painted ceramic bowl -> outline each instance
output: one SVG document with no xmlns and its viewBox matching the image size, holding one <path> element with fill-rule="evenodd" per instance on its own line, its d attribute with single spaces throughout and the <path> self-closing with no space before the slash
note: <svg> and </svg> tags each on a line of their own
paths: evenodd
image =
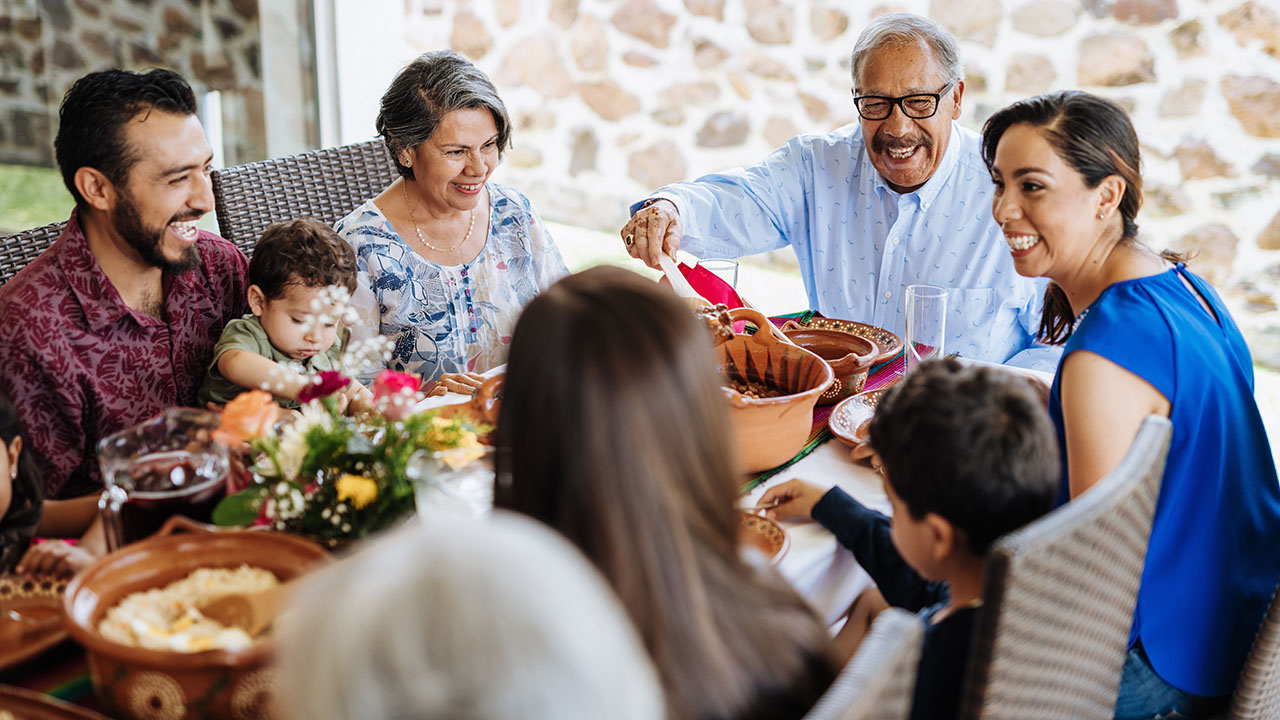
<svg viewBox="0 0 1280 720">
<path fill-rule="evenodd" d="M 830 405 L 863 390 L 869 370 L 881 353 L 880 348 L 872 341 L 862 337 L 838 330 L 806 328 L 789 321 L 782 329 L 786 336 L 797 345 L 818 355 L 830 365 L 836 380 L 819 398 L 817 405 Z"/>
<path fill-rule="evenodd" d="M 804 445 L 812 428 L 813 410 L 820 396 L 832 385 L 834 377 L 831 367 L 817 355 L 780 339 L 771 331 L 773 326 L 760 312 L 749 308 L 737 308 L 729 312 L 734 321 L 744 320 L 756 325 L 761 330 L 753 335 L 740 334 L 716 347 L 719 368 L 729 386 L 726 391 L 740 461 L 745 472 L 756 473 L 773 468 L 792 458 Z M 762 391 L 745 394 L 733 387 Z"/>
<path fill-rule="evenodd" d="M 128 646 L 105 639 L 96 628 L 109 609 L 130 594 L 168 585 L 203 567 L 236 567 L 245 564 L 271 571 L 283 582 L 332 560 L 326 550 L 317 544 L 293 535 L 255 530 L 216 530 L 176 516 L 154 537 L 130 545 L 104 557 L 77 575 L 68 587 L 63 600 L 71 637 L 86 649 L 92 681 L 102 708 L 114 718 L 278 718 L 276 701 L 277 671 L 271 662 L 274 645 L 269 635 L 236 652 L 219 649 L 185 654 Z M 184 528 L 190 534 L 174 534 Z"/>
</svg>

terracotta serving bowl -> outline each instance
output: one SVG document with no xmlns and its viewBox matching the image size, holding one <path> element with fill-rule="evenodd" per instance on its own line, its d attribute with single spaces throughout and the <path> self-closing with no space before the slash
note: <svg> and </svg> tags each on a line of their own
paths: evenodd
<svg viewBox="0 0 1280 720">
<path fill-rule="evenodd" d="M 731 319 L 749 321 L 760 329 L 755 335 L 738 335 L 716 347 L 717 359 L 722 374 L 731 382 L 761 383 L 784 392 L 782 396 L 770 398 L 752 398 L 726 389 L 739 456 L 746 473 L 757 473 L 777 466 L 790 459 L 804 446 L 812 427 L 813 410 L 819 398 L 834 381 L 832 368 L 816 354 L 781 340 L 771 332 L 772 325 L 760 312 L 749 308 L 738 308 L 730 311 Z"/>
<path fill-rule="evenodd" d="M 317 544 L 292 535 L 263 531 L 239 530 L 214 530 L 181 517 L 174 517 L 154 536 L 105 556 L 77 575 L 68 587 L 63 601 L 70 635 L 86 649 L 92 682 L 101 705 L 114 718 L 278 718 L 275 699 L 278 672 L 270 663 L 275 644 L 268 635 L 241 651 L 213 650 L 194 653 L 178 653 L 122 645 L 101 637 L 96 628 L 109 609 L 131 593 L 158 588 L 183 578 L 200 567 L 237 567 L 243 564 L 270 570 L 283 582 L 330 561 L 330 555 Z M 192 534 L 172 534 L 182 528 Z"/>
<path fill-rule="evenodd" d="M 789 321 L 782 328 L 785 335 L 795 344 L 816 354 L 830 365 L 835 377 L 833 384 L 819 398 L 817 405 L 829 405 L 863 390 L 869 369 L 881 353 L 880 348 L 871 340 L 838 330 L 806 328 Z"/>
</svg>

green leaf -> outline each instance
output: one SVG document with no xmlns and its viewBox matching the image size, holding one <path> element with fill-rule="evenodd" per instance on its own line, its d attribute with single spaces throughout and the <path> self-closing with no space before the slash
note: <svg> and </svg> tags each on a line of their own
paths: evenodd
<svg viewBox="0 0 1280 720">
<path fill-rule="evenodd" d="M 225 498 L 217 505 L 212 514 L 212 520 L 215 525 L 222 526 L 246 526 L 252 523 L 257 517 L 260 511 L 262 503 L 268 492 L 268 488 L 263 485 L 256 485 L 240 492 Z"/>
</svg>

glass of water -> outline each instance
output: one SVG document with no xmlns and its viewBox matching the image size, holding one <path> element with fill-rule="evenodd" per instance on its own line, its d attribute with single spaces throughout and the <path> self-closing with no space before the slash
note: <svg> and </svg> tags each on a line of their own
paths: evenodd
<svg viewBox="0 0 1280 720">
<path fill-rule="evenodd" d="M 908 286 L 906 294 L 906 372 L 910 373 L 919 363 L 929 359 L 944 357 L 945 325 L 947 298 L 947 290 L 941 287 L 925 284 L 915 284 Z"/>
<path fill-rule="evenodd" d="M 736 290 L 738 275 L 739 264 L 737 260 L 724 258 L 710 258 L 697 261 L 697 266 L 704 268 L 711 272 L 723 280 Z"/>
</svg>

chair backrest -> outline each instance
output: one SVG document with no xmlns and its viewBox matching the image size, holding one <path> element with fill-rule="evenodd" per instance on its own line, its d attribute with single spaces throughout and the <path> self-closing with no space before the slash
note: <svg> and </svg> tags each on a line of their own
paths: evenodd
<svg viewBox="0 0 1280 720">
<path fill-rule="evenodd" d="M 1087 492 L 1046 516 L 998 540 L 992 548 L 966 685 L 965 718 L 1059 718 L 1108 720 L 1113 717 L 1149 537 L 1171 435 L 1171 424 L 1166 418 L 1148 416 L 1120 464 Z"/>
<path fill-rule="evenodd" d="M 4 284 L 52 244 L 61 235 L 67 221 L 60 221 L 0 238 L 0 285 Z"/>
<path fill-rule="evenodd" d="M 1276 591 L 1237 684 L 1229 715 L 1234 720 L 1268 720 L 1280 716 L 1280 590 Z"/>
<path fill-rule="evenodd" d="M 906 720 L 910 712 L 923 639 L 923 621 L 915 615 L 900 609 L 888 608 L 877 617 L 857 651 L 822 697 L 805 716 L 804 720 Z"/>
<path fill-rule="evenodd" d="M 249 254 L 264 229 L 272 223 L 307 216 L 332 225 L 364 202 L 376 196 L 399 176 L 381 140 L 364 142 L 247 164 L 213 171 L 212 179 L 219 233 Z"/>
</svg>

